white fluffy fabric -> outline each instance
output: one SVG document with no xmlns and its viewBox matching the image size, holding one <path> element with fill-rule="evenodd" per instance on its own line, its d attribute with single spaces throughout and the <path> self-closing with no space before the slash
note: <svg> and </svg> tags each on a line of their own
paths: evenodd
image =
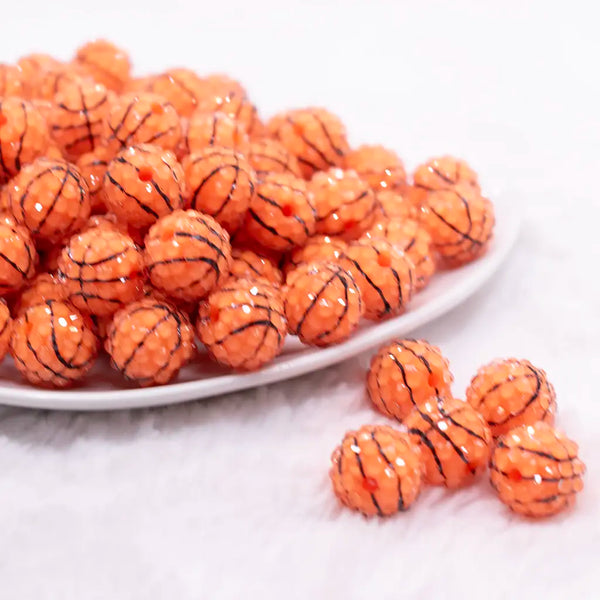
<svg viewBox="0 0 600 600">
<path fill-rule="evenodd" d="M 368 520 L 337 505 L 328 481 L 329 455 L 346 430 L 384 419 L 372 412 L 364 393 L 365 356 L 310 376 L 248 392 L 170 408 L 117 413 L 67 414 L 0 408 L 0 599 L 15 600 L 361 599 L 598 598 L 600 460 L 598 228 L 598 83 L 595 61 L 600 52 L 594 18 L 549 2 L 480 3 L 463 0 L 435 7 L 423 2 L 340 3 L 231 2 L 218 13 L 204 4 L 105 2 L 82 9 L 79 2 L 63 2 L 60 19 L 55 5 L 39 2 L 26 14 L 18 7 L 3 16 L 0 56 L 7 62 L 28 51 L 46 50 L 66 57 L 79 42 L 102 33 L 130 48 L 140 67 L 155 70 L 180 62 L 203 71 L 230 71 L 249 82 L 254 98 L 266 114 L 284 106 L 317 103 L 337 109 L 354 133 L 352 142 L 375 140 L 396 148 L 413 164 L 435 153 L 450 152 L 465 156 L 480 172 L 488 189 L 503 189 L 505 197 L 523 207 L 525 221 L 521 237 L 508 262 L 489 285 L 463 306 L 416 333 L 442 347 L 456 375 L 455 394 L 460 397 L 477 366 L 498 356 L 523 356 L 546 370 L 558 393 L 559 423 L 581 446 L 581 456 L 588 466 L 584 489 L 573 511 L 536 523 L 514 516 L 497 501 L 484 478 L 474 487 L 453 493 L 429 488 L 408 512 L 386 520 Z"/>
</svg>

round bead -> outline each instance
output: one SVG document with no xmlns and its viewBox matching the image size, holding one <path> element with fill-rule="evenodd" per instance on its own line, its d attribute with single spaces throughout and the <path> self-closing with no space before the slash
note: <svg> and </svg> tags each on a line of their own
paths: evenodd
<svg viewBox="0 0 600 600">
<path fill-rule="evenodd" d="M 78 63 L 59 63 L 55 65 L 49 65 L 40 75 L 37 88 L 34 95 L 37 99 L 54 102 L 55 96 L 64 88 L 85 79 L 93 81 Z"/>
<path fill-rule="evenodd" d="M 181 135 L 181 128 L 180 119 L 173 106 L 161 96 L 146 92 L 139 92 L 122 95 L 112 104 L 104 125 L 105 142 L 111 152 L 115 153 L 129 146 L 139 144 L 153 144 L 169 150 L 174 150 L 180 141 Z"/>
<path fill-rule="evenodd" d="M 200 302 L 197 325 L 198 336 L 207 349 L 211 358 L 221 364 L 239 371 L 249 371 L 258 369 L 271 361 L 281 352 L 287 330 L 280 294 L 269 284 L 253 280 L 243 279 L 226 283 L 224 287 L 212 292 L 205 301 Z"/>
<path fill-rule="evenodd" d="M 27 286 L 22 292 L 15 307 L 15 313 L 20 314 L 32 306 L 44 303 L 48 300 L 62 301 L 66 300 L 66 291 L 55 275 L 48 273 L 39 273 Z"/>
<path fill-rule="evenodd" d="M 131 62 L 126 52 L 108 41 L 100 39 L 86 43 L 77 50 L 75 59 L 77 64 L 96 81 L 113 91 L 120 93 L 130 78 Z"/>
<path fill-rule="evenodd" d="M 205 148 L 186 157 L 182 162 L 188 187 L 188 206 L 211 216 L 230 233 L 235 232 L 243 221 L 255 190 L 256 176 L 252 168 L 244 156 L 231 149 L 215 146 Z"/>
<path fill-rule="evenodd" d="M 0 97 L 15 97 L 24 98 L 28 96 L 28 92 L 23 71 L 19 66 L 0 63 Z"/>
<path fill-rule="evenodd" d="M 119 220 L 137 229 L 147 228 L 163 216 L 183 207 L 185 191 L 185 179 L 183 169 L 172 152 L 153 145 L 142 144 L 129 147 L 121 151 L 109 162 L 104 178 L 103 188 L 106 207 L 117 216 Z"/>
<path fill-rule="evenodd" d="M 271 259 L 266 256 L 261 255 L 249 249 L 237 248 L 233 248 L 230 272 L 231 276 L 237 279 L 248 279 L 267 282 L 275 286 L 280 286 L 284 276 Z"/>
<path fill-rule="evenodd" d="M 40 53 L 33 53 L 22 57 L 18 60 L 17 65 L 21 70 L 25 89 L 28 97 L 37 97 L 42 77 L 47 70 L 58 67 L 60 63 L 56 59 L 49 55 Z"/>
<path fill-rule="evenodd" d="M 419 448 L 413 444 L 407 434 L 395 430 L 388 426 L 365 425 L 358 430 L 347 432 L 341 443 L 334 451 L 331 458 L 330 478 L 336 495 L 343 504 L 368 516 L 388 516 L 408 509 L 418 497 L 422 486 L 422 475 L 423 467 Z"/>
<path fill-rule="evenodd" d="M 185 300 L 197 300 L 205 296 L 228 276 L 231 258 L 231 248 L 228 234 L 215 220 L 208 216 L 193 210 L 178 210 L 164 217 L 151 227 L 145 240 L 145 261 L 153 286 L 175 298 Z"/>
<path fill-rule="evenodd" d="M 406 184 L 406 172 L 402 161 L 395 152 L 379 145 L 363 145 L 348 152 L 345 157 L 345 168 L 354 170 L 362 179 L 366 181 L 376 193 L 385 190 L 396 191 L 402 191 Z"/>
<path fill-rule="evenodd" d="M 12 320 L 10 315 L 10 311 L 4 299 L 0 299 L 0 362 L 2 361 L 8 352 L 10 340 L 12 332 Z"/>
<path fill-rule="evenodd" d="M 266 248 L 281 252 L 285 252 L 297 246 L 302 246 L 315 230 L 315 210 L 312 203 L 311 198 L 304 181 L 291 175 L 274 173 L 266 175 L 257 183 L 243 227 L 248 237 Z"/>
<path fill-rule="evenodd" d="M 344 171 L 340 169 L 332 169 L 327 171 L 316 173 L 309 183 L 309 189 L 313 194 L 317 217 L 316 229 L 318 233 L 326 235 L 337 236 L 350 240 L 358 238 L 372 223 L 377 206 L 374 193 L 367 184 L 352 171 Z"/>
<path fill-rule="evenodd" d="M 453 378 L 448 361 L 442 354 L 439 348 L 421 340 L 406 339 L 395 341 L 381 348 L 372 358 L 367 378 L 367 387 L 369 398 L 377 409 L 385 415 L 402 421 L 416 405 L 436 397 L 449 395 Z"/>
<path fill-rule="evenodd" d="M 420 216 L 419 212 L 417 208 L 406 194 L 401 194 L 395 191 L 381 191 L 376 193 L 377 217 L 381 218 L 399 220 L 410 219 L 419 220 Z"/>
<path fill-rule="evenodd" d="M 50 138 L 45 119 L 38 110 L 29 103 L 19 98 L 0 98 L 0 155 L 2 159 L 0 163 L 0 183 L 6 181 L 18 173 L 23 166 L 31 162 L 46 152 L 50 143 Z"/>
<path fill-rule="evenodd" d="M 246 130 L 237 122 L 228 115 L 218 112 L 207 112 L 197 111 L 190 118 L 178 152 L 181 155 L 195 153 L 208 147 L 215 146 L 223 148 L 229 148 L 241 154 L 247 155 L 249 147 L 249 139 Z"/>
<path fill-rule="evenodd" d="M 553 515 L 573 505 L 577 493 L 583 489 L 583 476 L 585 472 L 585 465 L 577 456 L 578 448 L 576 443 L 567 438 L 565 434 L 553 428 L 547 423 L 538 422 L 532 425 L 524 425 L 514 428 L 498 439 L 490 461 L 490 477 L 491 483 L 500 500 L 516 513 L 530 517 L 545 517 Z"/>
<path fill-rule="evenodd" d="M 92 212 L 103 212 L 105 209 L 105 205 L 103 187 L 103 180 L 109 163 L 113 155 L 105 146 L 98 146 L 91 152 L 86 153 L 80 156 L 77 160 L 76 165 L 88 186 L 91 208 Z"/>
<path fill-rule="evenodd" d="M 92 365 L 97 355 L 98 344 L 90 323 L 70 304 L 53 300 L 48 300 L 30 307 L 15 319 L 13 323 L 10 350 L 17 368 L 30 383 L 37 385 L 62 388 L 70 386 L 83 378 Z"/>
<path fill-rule="evenodd" d="M 320 235 L 316 235 L 309 238 L 304 246 L 298 247 L 291 251 L 287 260 L 284 268 L 286 275 L 298 266 L 309 263 L 316 262 L 326 262 L 337 263 L 347 248 L 347 244 L 343 239 Z"/>
<path fill-rule="evenodd" d="M 148 91 L 161 95 L 174 106 L 179 115 L 183 117 L 189 117 L 198 107 L 198 101 L 204 90 L 204 84 L 201 78 L 190 69 L 182 68 L 174 68 L 166 71 L 149 79 L 143 87 Z"/>
<path fill-rule="evenodd" d="M 44 241 L 48 244 L 54 244 L 77 231 L 90 215 L 90 204 L 88 188 L 84 178 L 75 166 L 65 161 L 51 159 L 42 157 L 25 166 L 11 182 L 9 199 L 10 209 L 17 222 L 27 228 L 36 239 Z"/>
<path fill-rule="evenodd" d="M 369 319 L 378 320 L 397 315 L 405 310 L 412 297 L 415 290 L 415 268 L 411 261 L 406 255 L 395 250 L 391 244 L 383 239 L 363 240 L 349 244 L 339 263 L 343 268 L 350 272 L 361 291 L 361 296 L 365 306 L 365 317 Z"/>
<path fill-rule="evenodd" d="M 473 186 L 458 185 L 453 188 L 429 193 L 422 207 L 422 223 L 431 235 L 434 249 L 447 266 L 459 266 L 474 260 L 486 252 L 493 234 L 495 221 L 493 205 L 489 200 L 481 195 Z"/>
<path fill-rule="evenodd" d="M 282 173 L 292 175 L 298 177 L 302 177 L 299 165 L 297 159 L 291 154 L 287 150 L 280 142 L 269 138 L 265 138 L 251 141 L 247 158 L 259 177 L 269 173 Z"/>
<path fill-rule="evenodd" d="M 487 421 L 494 436 L 500 435 L 517 426 L 543 421 L 553 425 L 556 409 L 556 394 L 544 371 L 532 365 L 529 361 L 510 358 L 496 360 L 480 368 L 467 389 L 465 398 Z"/>
<path fill-rule="evenodd" d="M 111 364 L 128 380 L 140 386 L 147 386 L 167 383 L 175 377 L 181 368 L 189 362 L 195 351 L 193 329 L 187 317 L 168 302 L 155 297 L 148 297 L 132 303 L 117 312 L 108 327 L 105 348 L 111 359 Z"/>
<path fill-rule="evenodd" d="M 18 226 L 12 217 L 4 216 L 0 221 L 0 295 L 5 295 L 19 290 L 34 276 L 38 258 L 34 244 L 29 233 L 25 228 Z"/>
<path fill-rule="evenodd" d="M 124 305 L 134 301 L 142 295 L 144 280 L 144 267 L 142 254 L 131 238 L 119 231 L 104 227 L 96 227 L 72 237 L 60 255 L 58 261 L 58 275 L 65 288 L 68 299 L 73 305 L 84 312 L 100 316 L 110 315 Z"/>
<path fill-rule="evenodd" d="M 484 419 L 468 403 L 449 397 L 444 398 L 433 398 L 417 405 L 404 421 L 414 442 L 420 445 L 424 460 L 426 472 L 425 480 L 431 485 L 444 485 L 449 488 L 455 488 L 472 483 L 475 477 L 486 469 L 491 449 L 492 436 Z"/>
<path fill-rule="evenodd" d="M 428 191 L 448 189 L 458 184 L 466 184 L 472 186 L 478 190 L 480 189 L 477 174 L 465 161 L 451 156 L 441 156 L 430 160 L 416 168 L 413 178 L 415 187 Z"/>
<path fill-rule="evenodd" d="M 327 346 L 339 343 L 347 339 L 356 329 L 364 310 L 359 288 L 350 274 L 341 267 L 332 263 L 318 262 L 300 266 L 289 274 L 284 291 L 284 309 L 290 333 L 296 335 L 305 344 L 316 346 Z"/>
<path fill-rule="evenodd" d="M 303 175 L 308 179 L 317 171 L 324 170 L 333 167 L 342 167 L 345 156 L 349 149 L 344 126 L 339 118 L 323 108 L 307 108 L 291 110 L 277 115 L 267 123 L 268 133 L 282 143 L 290 153 L 297 158 Z"/>
</svg>

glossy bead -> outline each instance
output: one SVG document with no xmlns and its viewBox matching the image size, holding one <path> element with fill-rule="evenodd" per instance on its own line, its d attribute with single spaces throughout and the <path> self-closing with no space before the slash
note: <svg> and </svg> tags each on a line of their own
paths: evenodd
<svg viewBox="0 0 600 600">
<path fill-rule="evenodd" d="M 343 504 L 368 516 L 389 516 L 408 509 L 418 497 L 423 483 L 423 467 L 419 448 L 413 444 L 407 434 L 395 430 L 388 426 L 366 425 L 355 431 L 347 432 L 341 443 L 334 451 L 331 458 L 330 478 L 336 495 Z"/>
<path fill-rule="evenodd" d="M 284 267 L 286 275 L 297 267 L 308 263 L 317 262 L 326 262 L 337 263 L 347 248 L 347 243 L 343 240 L 339 238 L 320 235 L 316 235 L 309 238 L 303 246 L 293 249 L 290 253 Z"/>
<path fill-rule="evenodd" d="M 262 281 L 266 282 L 277 287 L 282 284 L 283 276 L 280 270 L 273 261 L 269 258 L 249 249 L 239 248 L 232 248 L 232 258 L 230 272 L 231 277 L 238 279 L 248 279 Z"/>
<path fill-rule="evenodd" d="M 104 146 L 98 146 L 91 152 L 86 153 L 77 158 L 76 165 L 88 186 L 91 209 L 92 213 L 104 212 L 106 208 L 103 190 L 103 180 L 109 163 L 114 155 Z"/>
<path fill-rule="evenodd" d="M 231 149 L 245 156 L 248 152 L 250 143 L 247 132 L 241 125 L 228 115 L 220 112 L 209 112 L 195 111 L 189 119 L 178 151 L 180 156 L 201 151 L 208 147 L 218 147 Z"/>
<path fill-rule="evenodd" d="M 367 389 L 370 399 L 376 408 L 385 415 L 402 421 L 416 405 L 440 396 L 450 395 L 450 387 L 454 379 L 450 369 L 448 360 L 443 356 L 439 348 L 423 340 L 404 339 L 395 341 L 382 347 L 372 358 L 367 378 Z"/>
<path fill-rule="evenodd" d="M 126 52 L 112 43 L 106 40 L 99 39 L 85 44 L 78 49 L 75 58 L 77 64 L 98 83 L 115 92 L 121 92 L 130 78 L 131 62 Z"/>
<path fill-rule="evenodd" d="M 490 459 L 490 481 L 500 500 L 515 512 L 528 517 L 545 517 L 553 515 L 573 505 L 577 493 L 583 489 L 583 476 L 585 472 L 585 465 L 577 456 L 578 446 L 563 433 L 551 427 L 548 423 L 539 422 L 532 425 L 522 425 L 511 430 L 499 438 Z"/>
<path fill-rule="evenodd" d="M 28 284 L 21 293 L 15 307 L 15 313 L 20 314 L 32 306 L 43 303 L 49 300 L 64 301 L 66 298 L 66 291 L 54 274 L 48 273 L 40 273 L 33 279 Z"/>
<path fill-rule="evenodd" d="M 345 157 L 345 168 L 354 170 L 364 180 L 370 185 L 374 192 L 387 191 L 402 191 L 406 184 L 406 171 L 402 161 L 395 152 L 380 145 L 363 145 L 348 152 Z"/>
<path fill-rule="evenodd" d="M 200 77 L 190 69 L 182 68 L 173 68 L 148 79 L 142 87 L 148 91 L 163 96 L 166 100 L 172 104 L 180 116 L 185 117 L 189 117 L 194 111 L 198 109 L 198 102 L 204 90 L 204 84 Z"/>
<path fill-rule="evenodd" d="M 420 445 L 423 454 L 426 471 L 426 482 L 435 485 L 444 485 L 449 488 L 455 488 L 472 483 L 475 477 L 486 469 L 491 450 L 492 440 L 491 433 L 484 419 L 468 403 L 449 397 L 443 398 L 432 398 L 417 405 L 405 419 L 404 423 L 415 443 Z"/>
<path fill-rule="evenodd" d="M 14 217 L 4 215 L 0 221 L 0 295 L 3 296 L 17 291 L 26 285 L 34 276 L 38 259 L 37 253 L 32 239 L 28 231 L 15 223 Z"/>
<path fill-rule="evenodd" d="M 531 425 L 538 421 L 543 421 L 553 425 L 556 409 L 556 396 L 554 388 L 548 380 L 545 372 L 525 360 L 511 358 L 507 359 L 498 359 L 480 368 L 472 380 L 466 392 L 466 400 L 486 419 L 495 437 L 500 435 L 519 425 Z"/>
<path fill-rule="evenodd" d="M 248 152 L 248 159 L 251 165 L 259 177 L 269 173 L 284 173 L 298 177 L 302 176 L 297 159 L 278 141 L 268 138 L 265 138 L 251 141 Z"/>
<path fill-rule="evenodd" d="M 381 191 L 376 194 L 376 219 L 406 220 L 404 219 L 420 220 L 420 213 L 417 208 L 406 194 L 401 194 L 395 191 Z"/>
</svg>

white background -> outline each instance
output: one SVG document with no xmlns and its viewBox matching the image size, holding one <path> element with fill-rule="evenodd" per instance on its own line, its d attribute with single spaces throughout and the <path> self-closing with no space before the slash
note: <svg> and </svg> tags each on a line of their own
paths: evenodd
<svg viewBox="0 0 600 600">
<path fill-rule="evenodd" d="M 33 50 L 44 50 L 66 59 L 84 40 L 103 35 L 128 48 L 140 73 L 181 64 L 202 72 L 225 71 L 244 80 L 264 117 L 283 107 L 322 103 L 346 121 L 353 143 L 380 142 L 395 148 L 411 167 L 432 155 L 448 152 L 467 157 L 489 189 L 501 189 L 522 208 L 525 222 L 517 247 L 495 280 L 466 304 L 418 333 L 444 348 L 454 369 L 459 397 L 477 366 L 497 356 L 525 356 L 547 371 L 558 392 L 560 425 L 581 444 L 581 455 L 588 465 L 586 488 L 573 512 L 537 524 L 514 517 L 493 497 L 486 482 L 459 493 L 427 490 L 410 512 L 385 521 L 369 521 L 337 507 L 327 481 L 329 454 L 345 430 L 376 419 L 364 397 L 364 358 L 294 381 L 224 398 L 166 409 L 106 414 L 62 414 L 0 408 L 0 598 L 31 599 L 367 598 L 598 598 L 600 534 L 599 268 L 600 108 L 598 17 L 594 2 L 349 2 L 123 2 L 20 2 L 4 8 L 0 25 L 0 57 L 7 62 Z"/>
</svg>

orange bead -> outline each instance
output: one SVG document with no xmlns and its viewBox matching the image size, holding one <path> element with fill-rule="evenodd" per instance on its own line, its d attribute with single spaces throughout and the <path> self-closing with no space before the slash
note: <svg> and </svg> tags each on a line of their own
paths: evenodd
<svg viewBox="0 0 600 600">
<path fill-rule="evenodd" d="M 464 160 L 458 159 L 451 156 L 442 156 L 430 160 L 416 168 L 413 179 L 415 187 L 419 188 L 427 192 L 436 190 L 449 189 L 458 184 L 466 184 L 480 190 L 477 174 Z"/>
<path fill-rule="evenodd" d="M 157 145 L 165 149 L 174 150 L 181 139 L 181 125 L 179 116 L 172 105 L 161 96 L 146 92 L 138 92 L 123 95 L 113 102 L 104 124 L 104 132 L 105 142 L 111 152 L 115 153 L 129 146 L 146 143 Z"/>
<path fill-rule="evenodd" d="M 28 92 L 25 83 L 25 78 L 22 69 L 18 66 L 0 63 L 0 97 L 16 97 L 23 98 L 28 97 Z"/>
<path fill-rule="evenodd" d="M 85 44 L 77 50 L 75 62 L 97 82 L 102 84 L 111 91 L 121 92 L 130 77 L 131 65 L 130 60 L 126 52 L 108 41 L 99 39 Z"/>
<path fill-rule="evenodd" d="M 544 371 L 532 365 L 529 361 L 511 358 L 496 360 L 480 368 L 467 389 L 466 395 L 467 401 L 486 419 L 495 437 L 500 435 L 519 425 L 531 425 L 538 421 L 543 421 L 553 425 L 556 409 L 556 394 Z"/>
<path fill-rule="evenodd" d="M 302 176 L 297 159 L 287 151 L 281 143 L 269 138 L 265 138 L 251 141 L 247 158 L 259 177 L 269 173 L 283 173 L 293 175 L 297 177 Z"/>
<path fill-rule="evenodd" d="M 81 233 L 97 227 L 103 227 L 126 234 L 128 234 L 129 229 L 126 223 L 118 220 L 117 216 L 113 213 L 106 213 L 101 215 L 100 214 L 92 215 L 83 226 L 80 232 Z"/>
<path fill-rule="evenodd" d="M 39 78 L 37 82 L 37 88 L 33 91 L 33 96 L 38 99 L 53 102 L 57 94 L 65 88 L 83 80 L 94 81 L 85 72 L 80 65 L 71 63 L 69 64 L 58 63 L 54 65 L 49 65 L 39 74 Z"/>
<path fill-rule="evenodd" d="M 108 165 L 103 182 L 104 198 L 107 208 L 117 216 L 119 220 L 137 229 L 144 229 L 156 222 L 160 217 L 182 208 L 184 204 L 185 188 L 185 179 L 183 169 L 172 152 L 153 145 L 141 144 L 126 148 L 116 155 Z"/>
<path fill-rule="evenodd" d="M 43 75 L 49 70 L 59 66 L 59 61 L 47 54 L 37 53 L 33 53 L 22 57 L 18 60 L 17 65 L 21 70 L 26 93 L 28 97 L 37 97 Z"/>
<path fill-rule="evenodd" d="M 16 314 L 20 314 L 32 306 L 45 303 L 47 300 L 66 301 L 66 291 L 55 275 L 48 273 L 39 273 L 27 286 L 22 292 L 15 307 Z"/>
<path fill-rule="evenodd" d="M 274 173 L 266 175 L 259 180 L 256 186 L 254 195 L 251 200 L 244 224 L 243 229 L 250 239 L 267 248 L 280 252 L 285 252 L 297 246 L 302 246 L 315 230 L 315 212 L 305 181 L 291 175 Z"/>
<path fill-rule="evenodd" d="M 248 249 L 238 248 L 233 248 L 230 272 L 231 276 L 236 279 L 248 279 L 266 282 L 273 286 L 278 287 L 282 284 L 283 276 L 280 270 L 271 259 Z"/>
<path fill-rule="evenodd" d="M 186 157 L 182 162 L 188 187 L 188 206 L 211 216 L 231 233 L 237 230 L 243 221 L 255 189 L 256 175 L 245 157 L 231 149 L 214 146 L 205 148 Z"/>
<path fill-rule="evenodd" d="M 356 329 L 364 310 L 359 289 L 351 275 L 339 266 L 331 263 L 318 262 L 300 266 L 289 274 L 284 291 L 284 310 L 288 324 L 288 330 L 295 335 L 305 344 L 316 346 L 329 346 L 346 340 Z"/>
<path fill-rule="evenodd" d="M 52 137 L 68 158 L 75 159 L 84 153 L 93 151 L 100 143 L 103 131 L 103 122 L 109 111 L 112 97 L 103 85 L 87 80 L 79 80 L 64 85 L 56 95 L 54 107 L 49 111 L 47 119 Z"/>
<path fill-rule="evenodd" d="M 168 383 L 178 374 L 179 370 L 189 362 L 195 352 L 193 328 L 185 315 L 169 303 L 154 297 L 148 297 L 128 305 L 117 312 L 108 327 L 105 348 L 111 359 L 111 364 L 128 380 L 140 386 L 147 386 Z"/>
<path fill-rule="evenodd" d="M 28 231 L 24 228 L 17 225 L 13 217 L 4 215 L 0 221 L 0 295 L 5 295 L 19 290 L 34 276 L 38 258 L 34 244 Z"/>
<path fill-rule="evenodd" d="M 361 295 L 365 308 L 365 317 L 369 319 L 378 320 L 397 315 L 405 310 L 415 291 L 415 267 L 405 254 L 397 252 L 391 244 L 383 239 L 366 240 L 351 242 L 339 262 L 342 267 L 350 272 L 361 291 Z"/>
<path fill-rule="evenodd" d="M 106 211 L 103 189 L 103 181 L 109 162 L 114 155 L 104 146 L 98 146 L 91 152 L 85 153 L 78 158 L 76 165 L 88 186 L 92 214 Z"/>
<path fill-rule="evenodd" d="M 419 448 L 413 444 L 407 434 L 395 430 L 388 426 L 366 425 L 357 430 L 347 432 L 341 443 L 334 451 L 331 458 L 330 476 L 335 494 L 343 504 L 368 516 L 388 516 L 408 509 L 418 497 L 422 486 L 423 470 Z"/>
<path fill-rule="evenodd" d="M 205 85 L 201 78 L 190 69 L 182 68 L 175 68 L 166 71 L 149 79 L 146 83 L 145 90 L 161 95 L 174 106 L 179 115 L 183 117 L 189 117 L 198 107 L 198 102 L 205 89 Z"/>
<path fill-rule="evenodd" d="M 316 235 L 309 238 L 304 246 L 298 247 L 291 251 L 287 260 L 284 268 L 286 275 L 298 266 L 313 262 L 328 262 L 337 263 L 347 248 L 347 244 L 343 239 L 320 235 Z"/>
<path fill-rule="evenodd" d="M 35 385 L 63 388 L 74 384 L 83 378 L 94 362 L 98 349 L 97 339 L 93 332 L 91 324 L 70 304 L 49 299 L 45 303 L 32 306 L 16 318 L 13 324 L 10 348 L 16 367 L 29 382 Z"/>
<path fill-rule="evenodd" d="M 387 240 L 397 251 L 405 253 L 415 266 L 415 286 L 417 291 L 423 289 L 428 283 L 435 271 L 435 262 L 431 248 L 432 242 L 431 237 L 426 230 L 413 220 L 384 219 L 376 222 L 364 236 L 364 239 L 373 240 L 378 238 Z"/>
<path fill-rule="evenodd" d="M 12 321 L 9 309 L 5 301 L 1 298 L 0 303 L 0 362 L 2 361 L 8 352 L 10 340 L 12 332 Z"/>
<path fill-rule="evenodd" d="M 0 98 L 0 183 L 5 182 L 19 172 L 23 166 L 32 161 L 46 152 L 50 143 L 50 137 L 45 119 L 38 110 L 29 103 L 18 98 Z"/>
<path fill-rule="evenodd" d="M 376 200 L 378 216 L 380 218 L 404 220 L 409 219 L 419 220 L 420 214 L 416 207 L 406 195 L 393 191 L 381 191 L 376 194 Z"/>
<path fill-rule="evenodd" d="M 249 148 L 249 139 L 246 130 L 238 123 L 226 114 L 217 112 L 205 112 L 197 111 L 191 116 L 187 125 L 187 129 L 178 152 L 181 155 L 195 153 L 209 147 L 220 147 L 229 148 L 246 156 Z"/>
<path fill-rule="evenodd" d="M 416 405 L 436 397 L 449 395 L 451 385 L 454 379 L 449 367 L 449 362 L 442 354 L 439 348 L 423 340 L 404 339 L 392 342 L 382 347 L 372 358 L 367 378 L 367 388 L 369 396 L 375 407 L 385 415 L 402 421 Z"/>
<path fill-rule="evenodd" d="M 394 191 L 402 191 L 406 184 L 406 172 L 402 161 L 395 152 L 378 145 L 363 145 L 348 152 L 345 157 L 345 168 L 354 170 L 364 180 L 368 183 L 376 193 L 385 190 Z"/>
<path fill-rule="evenodd" d="M 46 158 L 39 158 L 23 168 L 10 184 L 10 209 L 17 222 L 26 227 L 36 239 L 44 241 L 48 244 L 55 244 L 64 238 L 79 230 L 90 214 L 90 204 L 87 184 L 75 166 L 65 161 L 59 161 Z"/>
<path fill-rule="evenodd" d="M 472 186 L 458 185 L 453 188 L 429 193 L 422 208 L 422 224 L 432 237 L 433 247 L 446 265 L 452 267 L 462 265 L 478 258 L 486 252 L 493 234 L 495 220 L 493 204 Z"/>
<path fill-rule="evenodd" d="M 207 215 L 191 210 L 178 210 L 158 220 L 150 229 L 145 239 L 145 262 L 153 286 L 174 298 L 191 301 L 201 299 L 228 277 L 231 258 L 231 248 L 228 234 L 216 221 Z"/>
<path fill-rule="evenodd" d="M 340 169 L 332 169 L 328 171 L 316 173 L 309 183 L 308 188 L 312 192 L 317 213 L 316 231 L 322 235 L 339 236 L 348 240 L 357 239 L 372 224 L 377 206 L 374 193 L 367 184 L 351 171 L 344 171 Z"/>
<path fill-rule="evenodd" d="M 577 456 L 578 446 L 563 433 L 542 422 L 531 425 L 524 425 L 514 428 L 498 439 L 490 461 L 490 477 L 491 483 L 500 500 L 515 512 L 528 517 L 545 517 L 553 515 L 573 505 L 577 493 L 583 489 L 583 476 L 585 472 L 585 465 Z"/>
<path fill-rule="evenodd" d="M 212 292 L 205 301 L 200 303 L 197 325 L 198 336 L 207 349 L 211 358 L 221 364 L 239 371 L 250 371 L 258 369 L 273 360 L 282 350 L 287 328 L 280 294 L 268 283 L 253 280 L 241 279 L 226 283 L 224 287 Z"/>
<path fill-rule="evenodd" d="M 68 244 L 63 250 L 58 260 L 59 278 L 65 288 L 68 300 L 81 311 L 101 316 L 110 315 L 126 304 L 134 301 L 142 295 L 144 282 L 144 267 L 142 254 L 130 237 L 118 231 L 106 227 L 90 229 L 71 238 Z"/>
<path fill-rule="evenodd" d="M 484 419 L 468 403 L 449 397 L 444 398 L 434 398 L 417 405 L 404 421 L 414 442 L 420 445 L 424 460 L 426 471 L 425 479 L 429 484 L 444 485 L 449 488 L 455 488 L 472 483 L 475 477 L 486 469 L 491 450 L 492 436 Z"/>
</svg>

